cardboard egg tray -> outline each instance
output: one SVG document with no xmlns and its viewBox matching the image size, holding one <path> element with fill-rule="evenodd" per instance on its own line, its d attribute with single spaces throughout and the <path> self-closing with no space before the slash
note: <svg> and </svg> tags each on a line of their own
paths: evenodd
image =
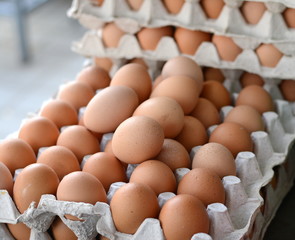
<svg viewBox="0 0 295 240">
<path fill-rule="evenodd" d="M 133 34 L 138 31 L 141 27 L 160 27 L 170 25 L 182 27 L 194 30 L 199 30 L 231 36 L 246 36 L 254 38 L 263 42 L 294 42 L 295 38 L 295 29 L 288 28 L 284 20 L 282 13 L 286 7 L 295 8 L 295 4 L 293 0 L 259 0 L 259 2 L 264 2 L 267 9 L 257 24 L 253 25 L 247 24 L 239 9 L 244 1 L 240 0 L 224 0 L 225 4 L 218 18 L 216 19 L 208 19 L 205 14 L 198 0 L 186 0 L 182 8 L 178 14 L 171 14 L 166 10 L 165 6 L 161 0 L 144 0 L 141 8 L 137 11 L 132 10 L 129 6 L 127 0 L 120 1 L 114 0 L 105 0 L 101 6 L 96 5 L 90 0 L 73 0 L 72 5 L 68 12 L 68 16 L 79 20 L 80 24 L 89 29 L 99 29 L 107 22 L 115 21 L 125 32 Z"/>
</svg>

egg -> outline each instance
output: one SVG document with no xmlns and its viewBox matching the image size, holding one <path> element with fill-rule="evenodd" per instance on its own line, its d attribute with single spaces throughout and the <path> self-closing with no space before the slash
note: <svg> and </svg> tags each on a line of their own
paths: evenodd
<svg viewBox="0 0 295 240">
<path fill-rule="evenodd" d="M 50 228 L 52 236 L 55 240 L 75 240 L 79 239 L 77 237 L 71 229 L 57 216 L 52 223 Z"/>
<path fill-rule="evenodd" d="M 295 80 L 282 80 L 280 84 L 279 83 L 279 87 L 284 98 L 288 101 L 294 102 L 295 100 Z"/>
<path fill-rule="evenodd" d="M 142 223 L 146 218 L 157 218 L 160 210 L 156 194 L 151 188 L 146 185 L 139 183 L 127 183 L 116 191 L 111 200 L 110 205 L 111 212 L 114 223 L 117 231 L 124 233 L 130 234 L 134 234 Z"/>
<path fill-rule="evenodd" d="M 237 106 L 242 105 L 248 105 L 253 107 L 254 108 L 261 114 L 268 111 L 273 111 L 275 110 L 273 101 L 270 94 L 263 88 L 259 86 L 255 85 L 251 85 L 242 89 L 237 97 L 235 105 Z"/>
<path fill-rule="evenodd" d="M 63 146 L 70 149 L 75 155 L 80 163 L 81 163 L 84 156 L 91 154 L 93 154 L 100 151 L 100 146 L 99 142 L 96 137 L 83 126 L 75 125 L 68 127 L 62 131 L 59 137 L 58 137 L 56 145 L 61 146 Z"/>
<path fill-rule="evenodd" d="M 44 117 L 38 116 L 36 116 L 24 122 L 21 126 L 18 133 L 18 138 L 23 140 L 27 142 L 32 148 L 34 151 L 36 155 L 39 149 L 39 148 L 49 146 L 55 145 L 58 137 L 59 137 L 59 131 L 55 124 L 50 120 Z"/>
<path fill-rule="evenodd" d="M 208 18 L 213 19 L 217 19 L 219 16 L 224 6 L 225 5 L 223 0 L 200 0 L 201 7 L 202 7 L 205 14 Z"/>
<path fill-rule="evenodd" d="M 125 169 L 121 162 L 112 154 L 105 152 L 99 152 L 90 156 L 87 160 L 83 167 L 83 172 L 87 172 L 91 174 L 97 178 L 102 184 L 103 185 L 106 192 L 108 191 L 111 184 L 115 182 L 127 182 L 127 177 L 125 171 Z"/>
<path fill-rule="evenodd" d="M 174 197 L 173 197 L 166 202 L 163 206 L 160 212 L 159 217 L 160 222 L 164 233 L 165 239 L 170 240 L 180 240 L 178 239 L 186 240 L 190 240 L 194 234 L 199 233 L 209 233 L 209 228 L 210 224 L 209 217 L 206 211 L 204 204 L 197 198 L 191 195 L 187 194 L 180 194 Z"/>
<path fill-rule="evenodd" d="M 186 0 L 163 0 L 164 5 L 169 13 L 174 14 L 175 14 L 179 13 L 182 8 L 185 1 Z"/>
<path fill-rule="evenodd" d="M 161 74 L 159 75 L 154 79 L 152 87 L 152 90 L 156 88 L 156 87 L 163 79 L 162 75 Z"/>
<path fill-rule="evenodd" d="M 105 46 L 105 47 L 110 48 L 115 48 L 119 46 L 120 40 L 125 34 L 125 32 L 118 27 L 116 23 L 112 22 L 108 23 L 102 28 L 102 39 Z"/>
<path fill-rule="evenodd" d="M 54 99 L 45 103 L 41 108 L 39 112 L 39 115 L 49 119 L 54 122 L 57 127 L 59 129 L 64 126 L 69 125 L 73 125 L 78 123 L 78 114 L 76 109 L 69 103 L 65 101 L 56 99 Z"/>
<path fill-rule="evenodd" d="M 137 164 L 154 157 L 159 153 L 162 147 L 164 140 L 164 133 L 163 129 L 159 123 L 155 120 L 149 117 L 143 116 L 134 116 L 127 119 L 121 123 L 115 131 L 112 140 L 112 149 L 115 156 L 120 160 L 126 163 L 133 164 Z"/>
<path fill-rule="evenodd" d="M 240 8 L 240 10 L 245 20 L 248 24 L 255 24 L 259 23 L 260 20 L 264 14 L 267 9 L 264 3 L 262 2 L 257 2 L 245 1 Z"/>
<path fill-rule="evenodd" d="M 234 42 L 232 38 L 225 36 L 218 35 L 214 34 L 212 38 L 212 42 L 215 46 L 219 55 L 220 59 L 223 60 L 231 62 L 235 61 L 237 57 L 243 50 Z"/>
<path fill-rule="evenodd" d="M 100 133 L 104 133 L 113 132 L 117 128 L 120 123 L 132 115 L 139 103 L 138 97 L 136 93 L 132 88 L 125 86 L 118 86 L 112 86 L 105 88 L 97 93 L 91 100 L 86 107 L 83 117 L 84 124 L 89 130 Z"/>
<path fill-rule="evenodd" d="M 26 166 L 36 162 L 36 157 L 35 153 L 30 145 L 25 141 L 21 139 L 15 138 L 8 138 L 0 142 L 0 162 L 1 162 L 7 166 L 13 176 L 14 174 L 16 169 L 18 169 L 26 167 Z"/>
<path fill-rule="evenodd" d="M 286 8 L 282 14 L 287 26 L 290 28 L 295 28 L 295 9 L 293 8 Z"/>
<path fill-rule="evenodd" d="M 191 166 L 191 162 L 189 154 L 186 149 L 182 144 L 177 141 L 173 139 L 166 138 L 164 141 L 162 148 L 160 152 L 160 153 L 154 158 L 164 163 L 169 167 L 170 167 L 173 172 L 178 168 L 190 168 Z"/>
<path fill-rule="evenodd" d="M 143 58 L 134 58 L 129 61 L 127 62 L 130 63 L 136 63 L 141 65 L 147 69 L 148 71 L 149 69 L 148 65 Z"/>
<path fill-rule="evenodd" d="M 152 80 L 146 68 L 140 64 L 136 63 L 130 63 L 121 67 L 114 75 L 111 81 L 110 86 L 121 86 L 121 85 L 130 87 L 131 88 L 137 93 L 139 100 L 140 103 L 147 99 L 149 96 L 151 92 L 152 88 Z"/>
<path fill-rule="evenodd" d="M 197 151 L 193 158 L 192 163 L 192 168 L 205 168 L 210 169 L 216 173 L 218 174 L 221 179 L 226 176 L 232 175 L 235 176 L 236 174 L 236 169 L 235 160 L 232 154 L 229 150 L 228 148 L 221 144 L 213 142 L 210 142 L 200 147 Z"/>
<path fill-rule="evenodd" d="M 256 74 L 247 72 L 244 72 L 241 76 L 239 80 L 240 80 L 241 85 L 243 88 L 250 85 L 255 85 L 262 86 L 264 85 L 264 81 L 263 78 Z"/>
<path fill-rule="evenodd" d="M 40 199 L 43 194 L 51 194 L 55 195 L 59 184 L 59 180 L 57 175 L 54 170 L 50 167 L 44 164 L 38 163 L 33 164 L 29 165 L 22 170 L 16 178 L 13 190 L 13 198 L 18 210 L 22 213 L 27 209 L 32 202 L 35 202 L 37 206 Z"/>
<path fill-rule="evenodd" d="M 222 144 L 230 150 L 234 157 L 236 157 L 239 152 L 246 151 L 253 151 L 253 143 L 250 134 L 246 128 L 245 128 L 241 125 L 237 123 L 229 122 L 224 122 L 219 125 L 214 129 L 209 138 L 209 142 L 214 142 Z"/>
<path fill-rule="evenodd" d="M 108 72 L 110 72 L 112 68 L 113 64 L 113 62 L 111 58 L 105 58 L 95 57 L 94 59 L 94 63 L 97 67 L 98 66 Z"/>
<path fill-rule="evenodd" d="M 283 56 L 283 55 L 273 44 L 269 44 L 265 43 L 263 44 L 262 44 L 255 50 L 261 66 L 272 68 L 276 67 L 279 62 Z"/>
<path fill-rule="evenodd" d="M 192 116 L 198 119 L 204 126 L 207 130 L 207 128 L 216 124 L 219 124 L 221 120 L 220 117 L 219 112 L 216 107 L 212 102 L 205 98 L 200 97 L 197 103 L 197 104 L 193 110 L 190 114 Z"/>
<path fill-rule="evenodd" d="M 199 120 L 194 117 L 190 116 L 185 116 L 184 122 L 184 126 L 182 130 L 178 136 L 174 139 L 179 142 L 185 147 L 188 152 L 190 152 L 193 147 L 207 143 L 208 139 L 208 136 L 206 130 L 204 126 Z"/>
<path fill-rule="evenodd" d="M 177 188 L 176 179 L 172 170 L 164 163 L 160 161 L 156 160 L 148 160 L 141 163 L 135 168 L 130 177 L 129 183 L 133 183 L 131 182 L 141 183 L 149 186 L 155 192 L 157 196 L 161 193 L 166 192 L 176 192 L 176 186 Z"/>
<path fill-rule="evenodd" d="M 92 1 L 95 5 L 100 6 L 103 4 L 104 0 L 92 0 Z"/>
<path fill-rule="evenodd" d="M 128 5 L 130 6 L 132 10 L 138 11 L 141 7 L 143 2 L 143 0 L 127 0 Z"/>
<path fill-rule="evenodd" d="M 137 38 L 140 45 L 143 50 L 156 50 L 158 44 L 160 40 L 164 37 L 173 37 L 173 33 L 174 29 L 170 26 L 165 26 L 163 27 L 151 28 L 143 27 L 137 34 Z"/>
<path fill-rule="evenodd" d="M 26 240 L 30 239 L 31 229 L 24 224 L 25 223 L 20 222 L 16 224 L 7 224 L 8 229 L 11 234 L 15 239 L 20 240 Z"/>
<path fill-rule="evenodd" d="M 174 34 L 174 38 L 176 42 L 181 53 L 191 55 L 195 55 L 200 45 L 204 42 L 210 42 L 211 40 L 211 34 L 206 32 L 196 30 L 192 30 L 185 28 L 177 27 Z"/>
<path fill-rule="evenodd" d="M 203 67 L 204 81 L 213 80 L 223 83 L 225 79 L 225 77 L 223 73 L 220 69 L 216 68 L 209 67 L 205 67 L 204 69 Z"/>
<path fill-rule="evenodd" d="M 215 203 L 225 203 L 225 191 L 221 180 L 217 173 L 212 170 L 205 168 L 194 168 L 190 171 L 180 180 L 177 191 L 177 194 L 189 194 L 194 196 L 200 200 L 206 207 L 210 204 Z"/>
<path fill-rule="evenodd" d="M 57 174 L 59 178 L 61 181 L 63 177 L 69 173 L 80 170 L 79 162 L 77 158 L 73 152 L 67 148 L 62 146 L 51 146 L 42 151 L 40 155 L 38 156 L 37 163 L 42 163 L 47 165 L 51 167 Z"/>
<path fill-rule="evenodd" d="M 13 190 L 13 186 L 14 182 L 13 181 L 13 177 L 10 171 L 4 163 L 0 162 L 0 189 L 3 190 L 7 190 L 8 194 L 9 192 L 10 196 L 12 196 Z"/>
<path fill-rule="evenodd" d="M 164 133 L 166 138 L 173 138 L 177 136 L 180 132 L 184 124 L 184 113 L 182 108 L 179 103 L 175 100 L 171 98 L 167 97 L 155 97 L 147 100 L 140 104 L 134 111 L 133 116 L 147 116 L 152 118 L 157 121 L 163 127 Z"/>
</svg>

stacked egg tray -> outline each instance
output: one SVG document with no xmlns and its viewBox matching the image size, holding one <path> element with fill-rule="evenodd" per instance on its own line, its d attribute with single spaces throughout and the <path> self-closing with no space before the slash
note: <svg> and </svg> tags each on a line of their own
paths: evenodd
<svg viewBox="0 0 295 240">
<path fill-rule="evenodd" d="M 295 66 L 295 51 L 294 46 L 295 32 L 295 28 L 288 28 L 281 14 L 286 7 L 295 8 L 293 1 L 287 1 L 283 3 L 272 1 L 264 1 L 267 9 L 257 25 L 250 25 L 246 23 L 239 9 L 244 1 L 232 0 L 224 0 L 225 4 L 218 18 L 216 19 L 207 19 L 198 1 L 186 1 L 178 14 L 169 14 L 160 0 L 145 0 L 138 11 L 131 10 L 126 1 L 104 1 L 101 6 L 96 6 L 88 0 L 75 0 L 68 12 L 68 16 L 78 19 L 82 25 L 86 26 L 90 30 L 86 32 L 82 39 L 73 43 L 72 50 L 87 57 L 134 58 L 142 58 L 154 60 L 168 60 L 173 57 L 186 54 L 181 53 L 173 37 L 163 37 L 159 42 L 155 50 L 153 51 L 142 49 L 135 34 L 144 27 L 153 28 L 165 26 L 181 27 L 193 30 L 197 30 L 230 37 L 243 50 L 234 61 L 226 61 L 221 59 L 215 46 L 212 42 L 203 42 L 194 54 L 188 56 L 194 59 L 199 65 L 227 69 L 241 69 L 270 78 L 277 78 L 292 79 L 295 77 L 292 71 Z M 271 43 L 284 55 L 275 67 L 266 67 L 261 65 L 259 59 L 254 50 L 262 43 Z M 101 31 L 104 25 L 109 22 L 114 22 L 125 33 L 121 38 L 117 48 L 109 48 L 104 45 L 101 35 Z"/>
</svg>

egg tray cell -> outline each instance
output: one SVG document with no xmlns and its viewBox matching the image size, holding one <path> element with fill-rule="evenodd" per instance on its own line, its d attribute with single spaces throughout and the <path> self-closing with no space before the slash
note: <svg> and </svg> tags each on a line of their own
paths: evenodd
<svg viewBox="0 0 295 240">
<path fill-rule="evenodd" d="M 68 16 L 77 19 L 84 26 L 89 29 L 98 29 L 103 27 L 105 23 L 114 21 L 126 32 L 134 34 L 142 27 L 148 27 L 152 28 L 170 25 L 182 27 L 194 30 L 201 30 L 214 33 L 231 36 L 250 37 L 265 43 L 281 42 L 290 43 L 295 41 L 295 28 L 288 28 L 282 14 L 286 7 L 295 8 L 295 3 L 291 0 L 270 0 L 260 0 L 260 2 L 265 2 L 266 10 L 257 24 L 247 24 L 240 10 L 240 8 L 244 1 L 238 0 L 224 0 L 225 4 L 220 14 L 217 19 L 208 19 L 205 14 L 198 0 L 186 0 L 180 12 L 176 14 L 171 14 L 166 10 L 165 6 L 161 0 L 144 0 L 141 8 L 137 11 L 132 10 L 126 1 L 105 0 L 100 7 L 92 3 L 91 0 L 73 0 L 71 8 L 68 11 Z"/>
</svg>

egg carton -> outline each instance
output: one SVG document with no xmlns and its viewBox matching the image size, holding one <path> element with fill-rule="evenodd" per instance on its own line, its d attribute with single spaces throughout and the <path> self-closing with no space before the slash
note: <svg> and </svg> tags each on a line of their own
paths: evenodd
<svg viewBox="0 0 295 240">
<path fill-rule="evenodd" d="M 141 8 L 137 11 L 132 10 L 129 6 L 126 0 L 122 1 L 110 0 L 105 0 L 101 6 L 94 5 L 90 0 L 73 0 L 71 8 L 68 11 L 68 16 L 79 20 L 80 24 L 89 29 L 97 29 L 102 28 L 105 23 L 114 21 L 125 31 L 132 34 L 136 33 L 142 27 L 147 27 L 152 28 L 170 25 L 195 30 L 200 30 L 230 36 L 248 36 L 259 40 L 263 42 L 294 42 L 295 36 L 295 29 L 288 28 L 283 18 L 282 13 L 286 7 L 295 8 L 295 3 L 291 0 L 261 0 L 258 2 L 264 2 L 267 9 L 257 24 L 253 25 L 247 24 L 242 15 L 239 9 L 244 1 L 240 0 L 224 0 L 225 4 L 218 18 L 216 19 L 208 19 L 205 14 L 198 0 L 186 0 L 182 8 L 178 14 L 170 14 L 161 0 L 144 0 Z"/>
<path fill-rule="evenodd" d="M 239 37 L 234 37 L 232 38 L 235 43 L 242 48 L 242 51 L 233 62 L 227 61 L 221 59 L 215 46 L 212 42 L 203 42 L 199 47 L 194 55 L 187 55 L 181 53 L 173 37 L 166 36 L 161 38 L 155 50 L 151 51 L 142 49 L 135 35 L 126 33 L 121 38 L 117 47 L 115 48 L 106 48 L 102 40 L 100 31 L 90 30 L 85 33 L 81 40 L 73 42 L 72 47 L 73 51 L 88 58 L 95 57 L 106 57 L 114 59 L 124 59 L 143 58 L 152 61 L 166 61 L 174 57 L 182 55 L 192 58 L 194 60 L 201 66 L 213 67 L 223 69 L 239 69 L 260 75 L 266 78 L 295 79 L 295 73 L 293 69 L 295 69 L 295 44 L 273 44 L 284 54 L 275 68 L 265 67 L 261 65 L 257 56 L 255 50 L 260 44 L 258 40 L 249 41 L 249 38 Z"/>
</svg>

